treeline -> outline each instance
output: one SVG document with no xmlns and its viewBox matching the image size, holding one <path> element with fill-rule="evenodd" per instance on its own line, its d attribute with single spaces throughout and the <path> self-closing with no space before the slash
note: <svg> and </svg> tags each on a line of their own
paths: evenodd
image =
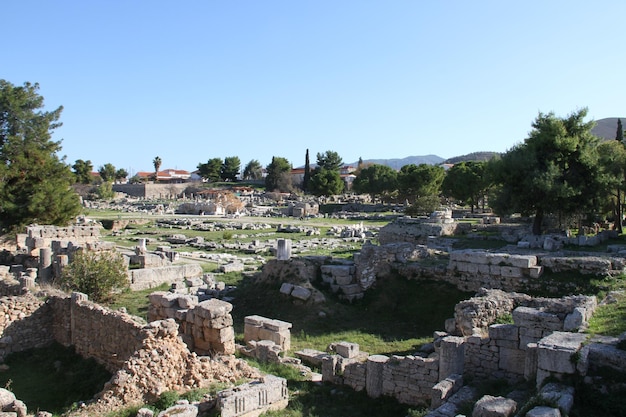
<svg viewBox="0 0 626 417">
<path fill-rule="evenodd" d="M 214 158 L 198 165 L 198 173 L 208 181 L 264 180 L 267 191 L 298 192 L 321 196 L 335 195 L 346 191 L 368 194 L 374 199 L 405 204 L 408 214 L 428 213 L 443 204 L 454 202 L 472 207 L 488 205 L 498 215 L 517 213 L 534 217 L 533 233 L 542 233 L 545 218 L 557 218 L 563 224 L 612 220 L 617 230 L 622 231 L 623 208 L 626 191 L 626 151 L 621 120 L 617 122 L 615 140 L 601 141 L 591 133 L 593 122 L 584 121 L 588 109 L 581 109 L 565 117 L 540 113 L 533 123 L 528 138 L 505 153 L 489 159 L 457 162 L 446 171 L 443 166 L 410 164 L 396 170 L 384 165 L 359 163 L 354 172 L 345 172 L 341 157 L 334 151 L 318 152 L 315 168 L 311 167 L 307 148 L 302 175 L 295 182 L 291 164 L 286 158 L 275 156 L 264 169 L 257 160 L 250 161 L 240 174 L 241 164 L 238 157 Z M 43 97 L 38 94 L 39 85 L 27 83 L 19 87 L 0 79 L 0 230 L 15 231 L 30 223 L 65 224 L 80 212 L 80 201 L 70 186 L 75 183 L 92 183 L 92 166 L 90 160 L 77 160 L 71 167 L 56 155 L 61 150 L 60 143 L 51 140 L 51 134 L 60 124 L 61 107 L 51 111 L 44 111 Z M 110 191 L 112 182 L 126 177 L 129 173 L 108 163 L 98 169 L 101 184 L 98 188 L 103 198 Z M 155 181 L 162 163 L 158 156 L 153 159 Z"/>
</svg>

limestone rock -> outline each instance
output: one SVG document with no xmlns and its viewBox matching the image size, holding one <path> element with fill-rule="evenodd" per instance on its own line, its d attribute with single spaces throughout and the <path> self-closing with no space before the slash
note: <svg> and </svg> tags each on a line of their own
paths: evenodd
<svg viewBox="0 0 626 417">
<path fill-rule="evenodd" d="M 513 416 L 517 408 L 517 404 L 514 400 L 501 397 L 497 397 L 486 395 L 476 402 L 472 415 L 472 417 L 508 417 Z"/>
<path fill-rule="evenodd" d="M 561 417 L 561 413 L 560 413 L 559 409 L 545 406 L 538 406 L 530 410 L 526 415 L 526 417 Z"/>
<path fill-rule="evenodd" d="M 181 405 L 176 405 L 169 408 L 159 413 L 157 417 L 196 417 L 198 414 L 198 409 L 195 405 L 183 404 Z"/>
</svg>

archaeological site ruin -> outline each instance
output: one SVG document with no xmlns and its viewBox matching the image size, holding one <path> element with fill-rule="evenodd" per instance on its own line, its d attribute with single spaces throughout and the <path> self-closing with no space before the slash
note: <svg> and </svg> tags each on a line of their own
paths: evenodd
<svg viewBox="0 0 626 417">
<path fill-rule="evenodd" d="M 606 253 L 588 250 L 616 236 L 612 230 L 578 238 L 559 234 L 530 235 L 526 224 L 501 224 L 498 218 L 484 216 L 477 227 L 456 220 L 448 209 L 425 219 L 399 217 L 375 231 L 359 223 L 332 231 L 333 236 L 321 237 L 310 224 L 265 226 L 259 221 L 247 226 L 271 234 L 274 229 L 296 228 L 311 238 L 301 241 L 282 237 L 248 243 L 226 242 L 244 255 L 205 251 L 216 243 L 185 235 L 185 231 L 211 227 L 226 230 L 224 225 L 172 217 L 158 221 L 160 226 L 172 231 L 167 242 L 138 238 L 133 249 L 121 248 L 103 238 L 102 226 L 95 224 L 68 227 L 32 226 L 18 238 L 7 265 L 0 266 L 0 361 L 14 353 L 58 343 L 104 366 L 113 375 L 100 392 L 73 415 L 93 415 L 130 405 L 151 404 L 167 391 L 184 391 L 221 382 L 231 385 L 205 401 L 178 404 L 163 415 L 202 415 L 210 410 L 224 417 L 255 416 L 265 411 L 283 409 L 289 405 L 288 380 L 264 373 L 248 364 L 247 359 L 296 367 L 314 383 L 348 387 L 375 399 L 388 396 L 403 404 L 428 410 L 423 414 L 431 417 L 486 416 L 566 416 L 575 408 L 576 391 L 590 385 L 609 393 L 626 373 L 626 351 L 621 349 L 622 338 L 584 333 L 599 304 L 611 302 L 612 293 L 602 300 L 593 295 L 568 294 L 568 282 L 546 281 L 546 274 L 572 271 L 588 277 L 616 276 L 626 272 L 626 246 L 608 245 Z M 204 272 L 197 256 L 176 250 L 177 245 L 197 248 L 220 265 L 221 273 L 246 272 L 256 282 L 268 284 L 273 292 L 265 295 L 270 304 L 274 298 L 315 309 L 332 297 L 348 305 L 378 291 L 390 274 L 406 280 L 443 282 L 473 295 L 458 303 L 430 340 L 410 354 L 369 354 L 355 341 L 337 339 L 326 350 L 292 349 L 292 333 L 301 331 L 283 318 L 249 314 L 241 324 L 233 320 L 232 290 L 212 274 Z M 121 251 L 128 266 L 128 280 L 131 290 L 146 290 L 166 283 L 170 289 L 150 292 L 147 320 L 94 303 L 84 293 L 63 293 L 51 285 L 79 251 Z M 451 243 L 456 235 L 480 237 L 490 235 L 509 243 L 501 249 L 454 249 Z M 350 257 L 306 254 L 311 245 L 334 245 L 337 249 L 356 241 L 360 249 Z M 0 394 L 2 415 L 27 415 L 26 405 L 9 392 Z M 480 389 L 482 380 L 528 388 L 497 396 Z M 290 207 L 297 215 L 312 208 Z M 137 415 L 150 416 L 150 409 L 141 409 Z M 242 338 L 237 337 L 236 328 L 242 328 Z M 237 234 L 245 231 L 239 222 Z"/>
</svg>

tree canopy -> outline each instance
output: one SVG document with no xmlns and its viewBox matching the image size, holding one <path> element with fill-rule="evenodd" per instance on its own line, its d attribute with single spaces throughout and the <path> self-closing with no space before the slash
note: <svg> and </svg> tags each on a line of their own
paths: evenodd
<svg viewBox="0 0 626 417">
<path fill-rule="evenodd" d="M 397 190 L 397 172 L 389 166 L 379 164 L 375 164 L 365 167 L 364 168 L 362 163 L 361 166 L 354 181 L 352 186 L 354 191 L 363 194 L 370 194 L 373 200 L 377 196 L 381 196 L 388 195 Z"/>
<path fill-rule="evenodd" d="M 223 162 L 221 171 L 220 176 L 223 181 L 236 181 L 240 171 L 241 163 L 239 157 L 235 156 L 226 157 Z"/>
<path fill-rule="evenodd" d="M 486 162 L 467 161 L 469 162 L 461 162 L 456 164 L 448 170 L 442 184 L 442 190 L 444 195 L 455 199 L 464 204 L 470 205 L 472 214 L 475 208 L 483 197 L 489 187 L 489 183 L 486 173 Z"/>
<path fill-rule="evenodd" d="M 197 166 L 200 176 L 208 181 L 213 182 L 218 182 L 221 178 L 222 166 L 223 162 L 221 158 L 217 157 L 208 160 L 207 163 L 201 163 Z"/>
<path fill-rule="evenodd" d="M 266 190 L 271 191 L 290 192 L 293 188 L 291 173 L 292 166 L 286 158 L 273 156 L 270 164 L 266 168 L 266 172 L 267 174 L 265 178 Z"/>
<path fill-rule="evenodd" d="M 115 180 L 117 171 L 115 167 L 115 166 L 110 163 L 108 163 L 103 166 L 100 167 L 98 171 L 103 182 L 112 182 Z"/>
<path fill-rule="evenodd" d="M 595 211 L 598 202 L 599 180 L 597 138 L 590 133 L 594 122 L 584 122 L 588 109 L 581 109 L 564 118 L 560 118 L 551 113 L 546 114 L 540 113 L 532 124 L 532 129 L 527 139 L 504 154 L 502 158 L 493 162 L 494 181 L 501 187 L 490 205 L 500 214 L 518 212 L 524 215 L 534 214 L 533 234 L 541 234 L 544 216 L 548 214 L 570 215 Z"/>
<path fill-rule="evenodd" d="M 431 197 L 436 197 L 440 195 L 441 187 L 445 174 L 444 167 L 425 164 L 414 165 L 416 164 L 410 164 L 402 167 L 398 175 L 398 186 L 401 199 L 405 199 L 410 203 L 416 203 L 420 198 Z"/>
<path fill-rule="evenodd" d="M 342 159 L 337 152 L 329 150 L 325 151 L 327 152 L 321 153 L 317 153 L 317 167 L 324 168 L 328 170 L 334 170 L 339 171 L 343 164 Z"/>
<path fill-rule="evenodd" d="M 243 178 L 246 180 L 260 180 L 263 175 L 263 167 L 257 159 L 252 159 L 254 160 L 249 161 L 247 165 L 245 166 L 243 174 Z"/>
<path fill-rule="evenodd" d="M 0 80 L 0 229 L 17 231 L 23 226 L 32 223 L 65 225 L 80 212 L 80 204 L 77 194 L 69 187 L 74 181 L 74 176 L 69 167 L 57 154 L 61 149 L 60 142 L 51 141 L 52 132 L 62 125 L 59 121 L 63 107 L 50 111 L 44 111 L 44 98 L 38 94 L 39 85 L 26 82 L 23 86 L 16 86 L 5 80 Z"/>
<path fill-rule="evenodd" d="M 332 170 L 321 167 L 318 166 L 311 177 L 308 188 L 311 193 L 317 196 L 328 196 L 343 193 L 345 185 L 337 170 Z"/>
<path fill-rule="evenodd" d="M 91 174 L 93 170 L 93 166 L 91 160 L 87 160 L 77 159 L 72 167 L 77 183 L 86 184 L 90 184 L 92 181 L 92 176 Z"/>
</svg>

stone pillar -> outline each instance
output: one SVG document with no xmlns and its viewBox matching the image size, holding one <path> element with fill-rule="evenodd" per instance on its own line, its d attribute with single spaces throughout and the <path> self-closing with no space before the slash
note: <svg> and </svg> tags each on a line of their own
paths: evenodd
<svg viewBox="0 0 626 417">
<path fill-rule="evenodd" d="M 52 277 L 52 271 L 51 267 L 52 263 L 52 251 L 50 247 L 40 248 L 39 263 L 39 279 L 41 282 L 45 282 L 49 281 Z"/>
<path fill-rule="evenodd" d="M 322 358 L 322 381 L 333 383 L 335 383 L 336 374 L 336 370 L 339 359 L 338 355 L 327 355 Z"/>
<path fill-rule="evenodd" d="M 19 278 L 20 286 L 22 290 L 27 291 L 34 288 L 35 286 L 35 278 L 32 277 L 27 275 L 23 275 L 23 276 Z"/>
<path fill-rule="evenodd" d="M 141 239 L 138 239 L 138 244 L 136 250 L 136 254 L 138 255 L 145 254 L 147 251 L 146 243 L 147 239 L 143 238 L 139 238 Z"/>
<path fill-rule="evenodd" d="M 280 260 L 289 260 L 291 257 L 291 240 L 289 239 L 278 239 L 277 244 L 277 259 Z"/>
<path fill-rule="evenodd" d="M 38 269 L 36 268 L 27 268 L 25 274 L 29 277 L 33 279 L 33 280 L 37 278 Z"/>
<path fill-rule="evenodd" d="M 444 379 L 453 374 L 463 375 L 465 358 L 464 345 L 465 342 L 463 337 L 451 336 L 447 336 L 441 340 L 439 355 L 440 359 L 439 372 L 439 381 Z"/>
<path fill-rule="evenodd" d="M 373 398 L 377 398 L 381 396 L 383 391 L 383 372 L 386 362 L 390 359 L 386 356 L 382 355 L 373 355 L 368 357 L 366 365 L 366 391 L 369 397 Z"/>
<path fill-rule="evenodd" d="M 535 381 L 537 373 L 538 357 L 538 348 L 536 343 L 528 343 L 526 349 L 525 363 L 524 372 L 524 377 L 526 381 Z"/>
<path fill-rule="evenodd" d="M 62 273 L 64 268 L 69 264 L 69 260 L 68 255 L 59 255 L 56 257 L 56 261 L 54 265 L 55 275 L 55 277 L 59 277 Z"/>
</svg>

